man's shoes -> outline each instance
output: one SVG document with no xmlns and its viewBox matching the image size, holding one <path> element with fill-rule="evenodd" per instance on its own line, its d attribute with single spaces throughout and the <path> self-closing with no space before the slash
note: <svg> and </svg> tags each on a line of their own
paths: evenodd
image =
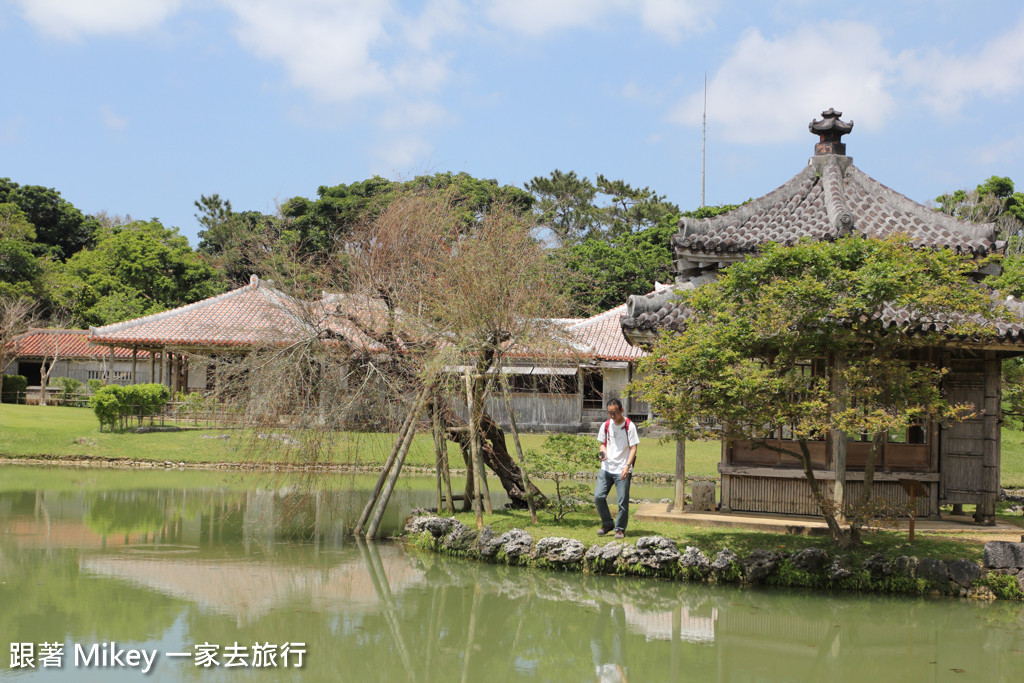
<svg viewBox="0 0 1024 683">
<path fill-rule="evenodd" d="M 597 532 L 598 537 L 599 536 L 603 536 L 613 531 L 613 527 L 606 527 L 602 526 Z"/>
<path fill-rule="evenodd" d="M 624 530 L 616 530 L 614 536 L 617 539 L 623 539 L 625 538 L 625 534 Z"/>
</svg>

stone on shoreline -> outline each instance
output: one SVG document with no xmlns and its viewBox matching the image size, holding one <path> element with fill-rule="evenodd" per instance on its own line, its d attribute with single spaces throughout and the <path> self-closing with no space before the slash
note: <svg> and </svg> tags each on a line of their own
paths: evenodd
<svg viewBox="0 0 1024 683">
<path fill-rule="evenodd" d="M 529 556 L 533 546 L 533 538 L 525 531 L 521 529 L 512 529 L 500 535 L 497 540 L 499 546 L 504 552 L 509 559 Z"/>
<path fill-rule="evenodd" d="M 984 566 L 988 568 L 1003 569 L 1024 567 L 1024 543 L 1001 541 L 989 541 L 984 548 Z"/>
<path fill-rule="evenodd" d="M 782 558 L 782 554 L 776 551 L 758 549 L 753 551 L 742 563 L 743 569 L 743 574 L 746 581 L 752 584 L 757 584 L 764 583 L 776 570 Z"/>
<path fill-rule="evenodd" d="M 531 556 L 555 564 L 568 564 L 578 562 L 583 559 L 586 548 L 579 540 L 557 537 L 549 537 L 538 540 Z"/>
<path fill-rule="evenodd" d="M 819 548 L 813 547 L 800 550 L 791 556 L 790 561 L 794 567 L 802 571 L 810 573 L 814 573 L 819 571 L 825 567 L 828 561 L 827 553 Z"/>
<path fill-rule="evenodd" d="M 698 548 L 691 546 L 687 546 L 684 551 L 679 560 L 680 566 L 687 569 L 703 578 L 707 576 L 711 570 L 711 562 Z"/>
</svg>

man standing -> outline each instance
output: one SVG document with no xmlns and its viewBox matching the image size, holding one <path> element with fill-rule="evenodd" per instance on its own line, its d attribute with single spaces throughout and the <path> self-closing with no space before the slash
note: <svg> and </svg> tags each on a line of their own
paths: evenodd
<svg viewBox="0 0 1024 683">
<path fill-rule="evenodd" d="M 595 491 L 595 503 L 601 519 L 601 527 L 597 535 L 604 535 L 614 530 L 616 538 L 624 538 L 628 521 L 629 493 L 632 467 L 634 463 L 639 439 L 635 425 L 623 415 L 621 401 L 613 398 L 608 401 L 607 408 L 609 419 L 601 425 L 597 437 L 600 447 L 601 468 L 598 473 Z M 607 500 L 613 482 L 617 493 L 618 512 L 613 524 Z"/>
</svg>

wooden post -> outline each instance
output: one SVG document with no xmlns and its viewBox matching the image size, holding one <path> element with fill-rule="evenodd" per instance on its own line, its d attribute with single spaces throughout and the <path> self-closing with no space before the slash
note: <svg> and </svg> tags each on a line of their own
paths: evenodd
<svg viewBox="0 0 1024 683">
<path fill-rule="evenodd" d="M 845 522 L 845 500 L 847 457 L 847 440 L 846 435 L 842 430 L 832 429 L 829 433 L 830 438 L 829 445 L 831 458 L 835 477 L 833 498 L 837 506 L 837 521 L 841 523 Z M 845 356 L 837 353 L 832 356 L 832 367 L 831 386 L 834 396 L 833 411 L 838 412 L 845 411 L 848 406 L 848 395 L 849 389 L 843 373 L 847 370 L 848 361 Z"/>
<path fill-rule="evenodd" d="M 138 350 L 138 346 L 133 346 L 132 353 L 132 384 L 137 384 L 137 372 Z"/>
<path fill-rule="evenodd" d="M 976 521 L 980 524 L 995 525 L 995 505 L 999 495 L 1000 463 L 1001 374 L 1001 360 L 992 352 L 986 352 L 984 389 L 983 432 L 984 443 L 983 448 L 983 472 L 981 501 L 977 508 Z"/>
<path fill-rule="evenodd" d="M 114 345 L 108 345 L 109 353 L 109 370 L 108 383 L 113 383 L 114 377 Z"/>
<path fill-rule="evenodd" d="M 155 362 L 155 352 L 152 348 L 149 351 L 150 362 L 149 383 L 156 383 Z"/>
<path fill-rule="evenodd" d="M 160 352 L 160 362 L 159 383 L 169 386 L 169 370 L 167 367 L 167 354 L 166 347 L 161 347 Z"/>
<path fill-rule="evenodd" d="M 676 443 L 675 476 L 675 495 L 672 510 L 679 513 L 685 513 L 685 497 L 686 475 L 685 459 L 686 457 L 686 446 L 685 439 L 679 438 Z"/>
<path fill-rule="evenodd" d="M 413 423 L 414 417 L 410 412 L 403 422 L 397 435 L 390 454 L 383 467 L 378 479 L 362 512 L 354 527 L 354 535 L 359 536 L 362 532 L 376 503 L 385 482 L 390 472 L 407 433 Z"/>
<path fill-rule="evenodd" d="M 440 475 L 444 485 L 447 498 L 447 510 L 450 514 L 455 512 L 451 484 L 449 464 L 447 454 L 447 444 L 441 426 L 439 401 L 441 395 L 435 394 L 432 413 L 432 424 L 435 447 L 435 456 Z M 440 504 L 437 511 L 440 513 Z"/>
</svg>

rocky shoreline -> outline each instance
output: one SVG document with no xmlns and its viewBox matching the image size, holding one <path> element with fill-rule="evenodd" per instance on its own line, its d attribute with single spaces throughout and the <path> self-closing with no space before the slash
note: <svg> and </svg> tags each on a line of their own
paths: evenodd
<svg viewBox="0 0 1024 683">
<path fill-rule="evenodd" d="M 890 559 L 878 553 L 858 562 L 840 551 L 833 553 L 814 547 L 790 553 L 770 548 L 754 550 L 744 558 L 724 547 L 712 559 L 693 545 L 680 549 L 676 542 L 660 536 L 644 536 L 631 543 L 616 541 L 587 546 L 579 540 L 559 537 L 534 538 L 525 530 L 513 529 L 496 536 L 488 526 L 478 533 L 457 519 L 428 515 L 412 517 L 405 526 L 405 541 L 411 545 L 447 555 L 493 563 L 587 573 L 656 577 L 670 580 L 923 595 L 945 595 L 986 600 L 1003 599 L 1024 601 L 1024 543 L 993 541 L 986 543 L 982 564 L 966 559 L 947 560 L 906 555 Z"/>
</svg>

